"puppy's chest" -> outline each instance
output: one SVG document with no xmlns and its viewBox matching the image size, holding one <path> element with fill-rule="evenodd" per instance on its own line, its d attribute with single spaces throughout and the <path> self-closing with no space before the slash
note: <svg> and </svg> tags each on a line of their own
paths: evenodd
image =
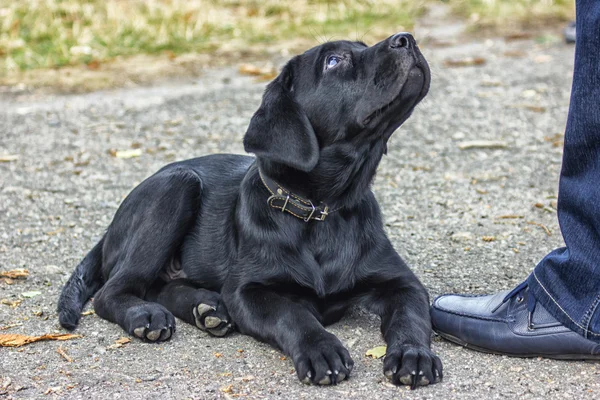
<svg viewBox="0 0 600 400">
<path fill-rule="evenodd" d="M 355 273 L 362 256 L 361 251 L 363 246 L 361 246 L 362 233 L 357 226 L 345 226 L 340 229 L 322 225 L 313 231 L 306 243 L 305 248 L 310 254 L 315 262 L 313 266 L 315 278 L 323 287 L 323 291 L 322 295 L 327 295 L 336 293 L 350 289 L 355 281 Z"/>
</svg>

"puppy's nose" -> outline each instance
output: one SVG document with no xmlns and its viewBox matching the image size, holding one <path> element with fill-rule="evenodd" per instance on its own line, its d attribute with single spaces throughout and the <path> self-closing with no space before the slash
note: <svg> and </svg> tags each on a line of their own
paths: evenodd
<svg viewBox="0 0 600 400">
<path fill-rule="evenodd" d="M 405 32 L 401 32 L 396 34 L 390 38 L 390 42 L 389 44 L 391 48 L 404 48 L 409 49 L 413 48 L 416 43 L 413 37 L 410 33 Z"/>
</svg>

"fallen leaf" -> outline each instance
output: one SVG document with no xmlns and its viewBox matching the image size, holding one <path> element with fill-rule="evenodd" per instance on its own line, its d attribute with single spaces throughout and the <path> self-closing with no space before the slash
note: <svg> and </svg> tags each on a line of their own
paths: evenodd
<svg viewBox="0 0 600 400">
<path fill-rule="evenodd" d="M 532 37 L 532 34 L 529 32 L 524 32 L 520 31 L 522 32 L 513 32 L 509 33 L 504 36 L 505 40 L 508 41 L 519 40 L 528 39 Z"/>
<path fill-rule="evenodd" d="M 233 384 L 231 384 L 225 387 L 220 388 L 220 391 L 224 393 L 233 393 Z"/>
<path fill-rule="evenodd" d="M 495 87 L 502 86 L 502 82 L 497 80 L 482 80 L 480 83 L 481 86 L 488 87 Z"/>
<path fill-rule="evenodd" d="M 553 147 L 562 147 L 564 143 L 564 134 L 562 133 L 557 133 L 552 136 L 550 136 L 544 137 L 544 140 L 551 143 Z"/>
<path fill-rule="evenodd" d="M 74 361 L 73 360 L 65 351 L 62 347 L 62 345 L 57 348 L 57 353 L 63 357 L 66 361 L 70 363 Z"/>
<path fill-rule="evenodd" d="M 482 239 L 483 241 L 488 242 L 492 242 L 496 240 L 496 237 L 492 236 L 483 236 Z"/>
<path fill-rule="evenodd" d="M 122 159 L 128 159 L 132 158 L 139 157 L 142 155 L 142 149 L 138 148 L 139 149 L 119 150 L 115 150 L 113 149 L 109 150 L 109 154 L 114 157 Z"/>
<path fill-rule="evenodd" d="M 83 312 L 82 311 L 81 316 L 87 316 L 95 314 L 95 310 L 90 310 L 88 311 Z"/>
<path fill-rule="evenodd" d="M 38 296 L 42 294 L 40 291 L 28 291 L 30 292 L 25 292 L 21 294 L 22 297 L 27 298 L 32 298 Z"/>
<path fill-rule="evenodd" d="M 97 70 L 100 68 L 101 64 L 98 60 L 93 60 L 89 62 L 85 65 L 91 70 Z"/>
<path fill-rule="evenodd" d="M 0 271 L 0 277 L 3 277 L 13 279 L 19 279 L 23 278 L 24 279 L 28 277 L 30 272 L 26 269 L 20 268 L 8 271 Z"/>
<path fill-rule="evenodd" d="M 221 353 L 216 352 L 215 354 L 214 352 L 214 356 L 217 358 L 219 358 L 223 357 L 223 354 Z"/>
<path fill-rule="evenodd" d="M 109 346 L 108 345 L 108 349 L 114 349 L 123 347 L 126 344 L 131 342 L 131 339 L 126 337 L 122 337 L 116 340 L 115 339 L 115 343 Z"/>
<path fill-rule="evenodd" d="M 377 359 L 384 357 L 386 354 L 387 346 L 378 346 L 368 350 L 365 354 L 367 356 Z"/>
<path fill-rule="evenodd" d="M 252 64 L 241 64 L 238 69 L 239 73 L 245 75 L 256 76 L 259 80 L 264 81 L 274 79 L 277 75 L 277 70 L 272 66 L 266 66 L 261 68 Z"/>
<path fill-rule="evenodd" d="M 51 340 L 56 340 L 61 341 L 84 337 L 82 335 L 74 334 L 47 334 L 39 336 L 32 336 L 17 334 L 0 334 L 0 347 L 19 347 L 28 344 L 40 341 Z"/>
<path fill-rule="evenodd" d="M 60 386 L 55 386 L 57 387 L 51 387 L 47 389 L 44 393 L 44 395 L 48 395 L 48 394 L 60 392 L 61 388 Z"/>
<path fill-rule="evenodd" d="M 18 160 L 19 156 L 17 155 L 0 155 L 0 162 L 10 162 Z"/>
<path fill-rule="evenodd" d="M 500 141 L 476 140 L 472 141 L 465 141 L 458 144 L 458 148 L 461 150 L 476 149 L 501 149 L 509 147 L 506 142 Z"/>
<path fill-rule="evenodd" d="M 460 59 L 448 59 L 444 61 L 444 65 L 448 67 L 460 67 L 471 66 L 482 65 L 486 63 L 485 59 L 481 57 L 467 57 Z"/>
<path fill-rule="evenodd" d="M 2 299 L 0 302 L 2 304 L 7 305 L 14 308 L 21 304 L 22 300 L 14 300 Z"/>
</svg>

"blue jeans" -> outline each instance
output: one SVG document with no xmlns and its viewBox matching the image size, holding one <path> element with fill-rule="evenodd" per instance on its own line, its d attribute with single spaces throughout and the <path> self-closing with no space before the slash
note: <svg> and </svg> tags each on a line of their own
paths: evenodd
<svg viewBox="0 0 600 400">
<path fill-rule="evenodd" d="M 600 342 L 600 0 L 577 0 L 575 64 L 570 106 L 565 136 L 563 158 L 558 197 L 558 217 L 561 230 L 566 246 L 550 253 L 537 265 L 527 282 L 535 298 L 561 323 L 589 339 Z"/>
</svg>

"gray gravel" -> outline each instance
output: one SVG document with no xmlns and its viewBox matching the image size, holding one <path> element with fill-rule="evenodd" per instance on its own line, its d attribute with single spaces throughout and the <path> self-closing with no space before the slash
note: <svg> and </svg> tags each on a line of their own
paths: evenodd
<svg viewBox="0 0 600 400">
<path fill-rule="evenodd" d="M 554 210 L 561 156 L 560 138 L 566 121 L 574 49 L 560 43 L 538 45 L 531 41 L 490 40 L 449 47 L 423 47 L 434 72 L 431 94 L 392 139 L 388 156 L 383 160 L 374 188 L 384 211 L 389 233 L 396 247 L 435 296 L 447 292 L 485 293 L 513 287 L 525 278 L 541 257 L 562 243 Z M 26 93 L 4 93 L 0 99 L 0 154 L 19 155 L 17 161 L 0 163 L 0 270 L 28 268 L 32 276 L 9 285 L 0 281 L 0 299 L 23 301 L 15 308 L 0 303 L 0 327 L 19 324 L 0 333 L 40 334 L 60 331 L 55 310 L 58 293 L 73 268 L 99 238 L 124 196 L 138 183 L 166 163 L 215 152 L 244 152 L 240 141 L 250 118 L 259 103 L 264 84 L 238 75 L 234 69 L 208 71 L 194 82 L 74 96 L 38 96 Z M 211 338 L 181 322 L 171 342 L 155 345 L 133 341 L 116 350 L 108 347 L 126 334 L 117 326 L 92 315 L 83 317 L 77 332 L 85 337 L 71 341 L 35 343 L 18 349 L 0 348 L 0 398 L 44 398 L 48 397 L 153 399 L 190 398 L 374 399 L 409 398 L 477 399 L 508 398 L 531 399 L 598 398 L 600 390 L 600 366 L 593 363 L 514 359 L 469 351 L 436 338 L 433 345 L 445 364 L 445 382 L 415 391 L 392 387 L 383 380 L 381 361 L 365 357 L 367 349 L 382 344 L 377 318 L 361 310 L 357 310 L 330 329 L 348 345 L 356 364 L 351 380 L 330 388 L 307 387 L 298 382 L 291 361 L 270 347 L 238 334 L 222 339 Z M 488 62 L 480 67 L 445 68 L 444 59 L 483 56 Z M 502 141 L 504 148 L 460 150 L 460 145 L 473 140 Z M 134 148 L 143 150 L 139 158 L 121 159 L 111 156 L 110 151 Z M 56 352 L 60 345 L 74 361 L 69 363 Z M 23 299 L 22 292 L 41 291 L 37 297 Z"/>
</svg>

